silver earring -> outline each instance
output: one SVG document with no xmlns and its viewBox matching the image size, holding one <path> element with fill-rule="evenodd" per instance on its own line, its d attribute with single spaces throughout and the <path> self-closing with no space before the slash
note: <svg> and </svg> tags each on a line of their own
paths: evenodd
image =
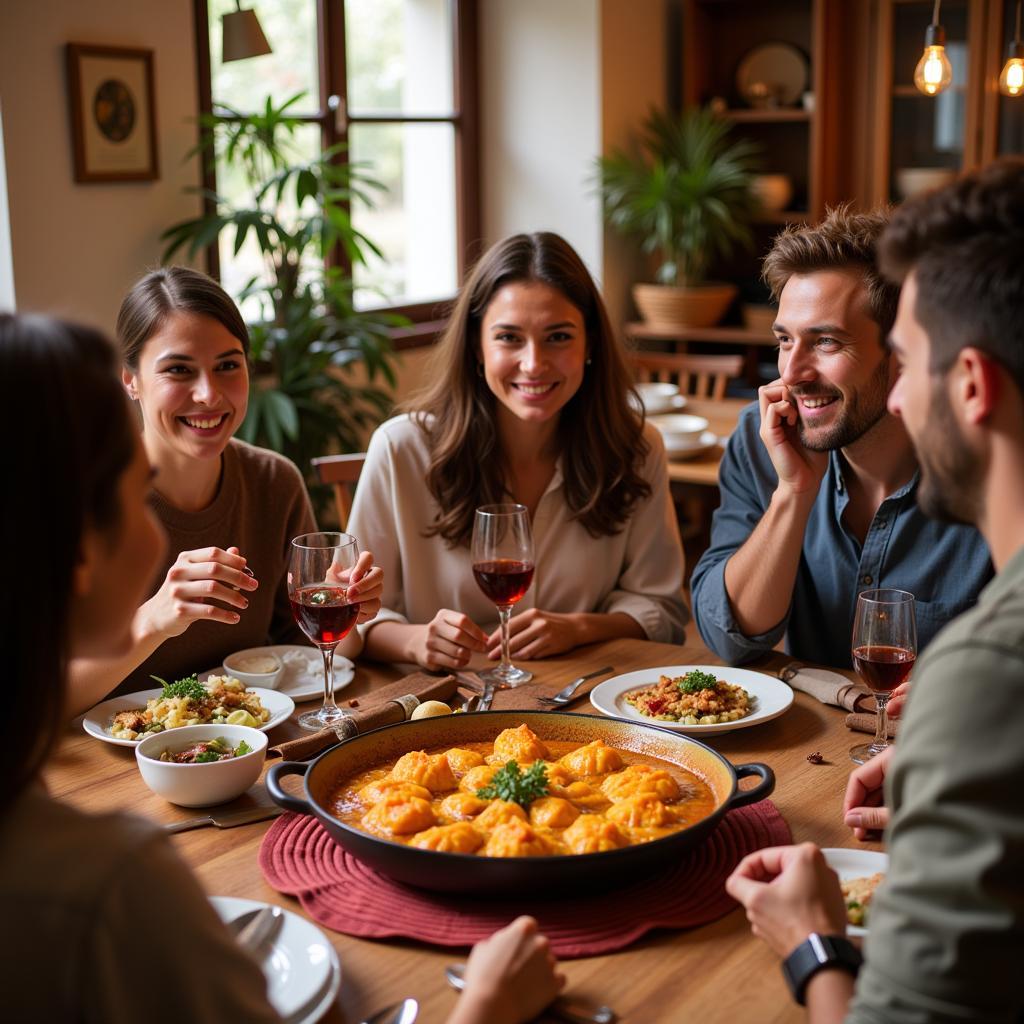
<svg viewBox="0 0 1024 1024">
<path fill-rule="evenodd" d="M 585 360 L 585 365 L 591 365 L 592 361 L 591 357 L 587 356 Z"/>
</svg>

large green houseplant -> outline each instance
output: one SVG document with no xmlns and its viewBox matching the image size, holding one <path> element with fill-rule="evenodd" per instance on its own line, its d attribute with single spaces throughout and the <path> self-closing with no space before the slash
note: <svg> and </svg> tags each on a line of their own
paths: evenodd
<svg viewBox="0 0 1024 1024">
<path fill-rule="evenodd" d="M 735 246 L 751 244 L 750 222 L 759 205 L 750 190 L 755 168 L 756 149 L 750 141 L 731 139 L 729 123 L 708 110 L 690 109 L 677 116 L 653 109 L 643 123 L 635 151 L 616 150 L 598 160 L 597 170 L 605 217 L 611 227 L 628 237 L 639 238 L 643 252 L 657 254 L 656 285 L 635 285 L 634 297 L 645 319 L 654 326 L 707 326 L 718 322 L 737 292 L 733 284 L 707 284 L 706 275 L 716 260 L 729 254 Z"/>
<path fill-rule="evenodd" d="M 253 371 L 248 415 L 239 432 L 240 438 L 283 452 L 308 474 L 311 458 L 333 450 L 354 451 L 363 445 L 366 431 L 381 420 L 391 406 L 390 396 L 377 382 L 395 387 L 389 331 L 401 318 L 356 311 L 352 278 L 324 260 L 339 245 L 352 265 L 366 259 L 367 252 L 380 255 L 374 244 L 354 227 L 350 214 L 352 202 L 372 203 L 372 192 L 382 188 L 361 166 L 338 162 L 339 146 L 310 157 L 301 153 L 296 136 L 304 122 L 288 113 L 298 95 L 275 107 L 269 98 L 263 111 L 247 115 L 223 106 L 202 118 L 199 151 L 207 162 L 216 158 L 242 172 L 241 201 L 210 192 L 207 213 L 171 226 L 165 233 L 165 262 L 182 249 L 192 257 L 227 231 L 237 255 L 248 239 L 255 240 L 264 266 L 236 296 L 249 312 Z"/>
</svg>

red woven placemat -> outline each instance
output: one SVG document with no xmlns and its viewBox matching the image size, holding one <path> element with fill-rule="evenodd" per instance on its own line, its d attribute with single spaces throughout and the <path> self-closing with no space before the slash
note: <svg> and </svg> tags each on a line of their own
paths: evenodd
<svg viewBox="0 0 1024 1024">
<path fill-rule="evenodd" d="M 403 885 L 374 872 L 335 843 L 316 818 L 289 813 L 279 817 L 264 837 L 258 863 L 268 883 L 279 892 L 297 896 L 308 915 L 328 929 L 363 938 L 407 938 L 444 946 L 470 946 L 523 913 L 535 916 L 557 955 L 566 958 L 596 955 L 621 949 L 654 928 L 687 928 L 709 923 L 730 911 L 736 904 L 725 892 L 724 881 L 743 856 L 759 848 L 792 842 L 789 828 L 772 802 L 767 800 L 730 812 L 710 836 L 672 866 L 643 881 L 611 891 L 564 897 L 528 897 L 506 900 L 430 892 Z"/>
</svg>

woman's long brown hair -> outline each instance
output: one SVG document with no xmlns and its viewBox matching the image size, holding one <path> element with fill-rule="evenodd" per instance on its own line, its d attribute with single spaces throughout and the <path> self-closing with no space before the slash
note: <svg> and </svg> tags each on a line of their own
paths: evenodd
<svg viewBox="0 0 1024 1024">
<path fill-rule="evenodd" d="M 514 235 L 494 245 L 476 264 L 460 294 L 431 364 L 431 384 L 408 403 L 432 453 L 426 482 L 441 510 L 426 535 L 439 535 L 453 547 L 470 543 L 476 507 L 508 499 L 505 457 L 498 438 L 495 397 L 479 372 L 482 319 L 496 292 L 510 283 L 538 281 L 555 288 L 580 310 L 585 326 L 589 359 L 580 388 L 561 410 L 558 431 L 566 500 L 573 515 L 594 538 L 618 533 L 636 502 L 649 496 L 651 488 L 640 472 L 649 449 L 643 435 L 643 418 L 630 401 L 631 379 L 621 346 L 615 338 L 598 290 L 580 257 L 565 240 L 550 232 Z"/>
</svg>

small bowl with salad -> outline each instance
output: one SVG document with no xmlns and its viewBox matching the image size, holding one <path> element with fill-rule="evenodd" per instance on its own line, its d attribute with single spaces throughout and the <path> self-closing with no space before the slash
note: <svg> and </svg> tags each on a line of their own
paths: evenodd
<svg viewBox="0 0 1024 1024">
<path fill-rule="evenodd" d="M 266 755 L 267 739 L 265 733 L 247 726 L 222 723 L 179 727 L 172 731 L 150 734 L 136 746 L 136 758 L 143 780 L 153 792 L 174 804 L 186 807 L 208 807 L 235 799 L 258 781 Z"/>
</svg>

